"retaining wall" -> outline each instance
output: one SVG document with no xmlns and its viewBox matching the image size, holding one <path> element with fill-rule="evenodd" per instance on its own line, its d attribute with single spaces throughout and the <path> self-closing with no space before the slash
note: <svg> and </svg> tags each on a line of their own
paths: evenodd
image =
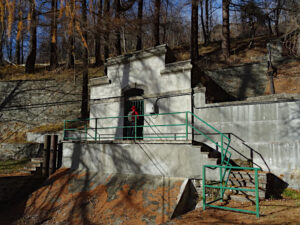
<svg viewBox="0 0 300 225">
<path fill-rule="evenodd" d="M 267 97 L 254 98 L 248 101 L 212 104 L 205 104 L 203 100 L 204 93 L 198 92 L 195 96 L 195 114 L 222 132 L 228 135 L 232 140 L 229 151 L 233 153 L 232 159 L 239 160 L 247 160 L 251 162 L 256 166 L 273 173 L 280 177 L 292 187 L 300 190 L 300 166 L 299 162 L 300 156 L 300 99 L 299 95 L 290 96 L 290 98 L 282 95 L 275 95 L 273 98 Z M 214 131 L 204 126 L 199 121 L 195 120 L 197 127 L 210 134 L 211 138 L 220 143 L 220 136 Z M 195 135 L 195 140 L 207 142 L 201 136 Z"/>
</svg>

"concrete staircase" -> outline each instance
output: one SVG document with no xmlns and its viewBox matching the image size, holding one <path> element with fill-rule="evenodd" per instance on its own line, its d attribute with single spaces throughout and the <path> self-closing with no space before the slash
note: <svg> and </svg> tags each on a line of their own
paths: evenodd
<svg viewBox="0 0 300 225">
<path fill-rule="evenodd" d="M 251 189 L 255 190 L 255 176 L 254 171 L 236 170 L 232 170 L 230 174 L 227 186 L 240 188 L 244 188 Z M 278 182 L 274 182 L 274 180 L 277 180 L 273 174 L 262 171 L 258 171 L 259 195 L 259 199 L 262 200 L 269 197 L 274 196 L 275 192 L 278 193 L 274 187 L 278 187 Z M 196 143 L 194 147 L 200 147 L 201 153 L 203 155 L 207 165 L 217 165 L 221 163 L 221 153 L 205 144 L 201 143 Z M 243 191 L 230 190 L 226 190 L 224 198 L 230 200 L 245 202 L 250 201 L 255 203 L 255 192 Z M 193 180 L 194 185 L 200 197 L 202 194 L 202 180 Z M 207 189 L 208 195 L 217 195 L 218 191 L 211 189 Z M 236 166 L 241 164 L 241 162 L 235 163 L 234 161 L 230 161 L 232 165 Z M 248 162 L 244 161 L 242 166 L 251 167 Z M 217 176 L 217 179 L 212 180 L 209 182 L 215 183 L 219 181 Z M 210 173 L 208 169 L 206 173 Z"/>
<path fill-rule="evenodd" d="M 24 173 L 34 175 L 41 175 L 42 169 L 43 158 L 31 158 L 31 161 L 23 168 L 21 172 Z"/>
<path fill-rule="evenodd" d="M 227 185 L 232 187 L 243 188 L 251 189 L 255 190 L 255 176 L 254 171 L 241 171 L 235 170 L 237 171 L 231 171 Z M 251 201 L 251 202 L 255 201 L 255 192 L 244 191 L 230 190 L 226 190 L 225 193 L 225 198 L 232 200 L 245 202 L 246 201 Z M 259 192 L 259 199 L 262 200 L 266 198 L 267 188 L 267 183 L 268 181 L 266 172 L 259 172 L 258 175 L 258 180 L 259 186 L 258 184 Z"/>
</svg>

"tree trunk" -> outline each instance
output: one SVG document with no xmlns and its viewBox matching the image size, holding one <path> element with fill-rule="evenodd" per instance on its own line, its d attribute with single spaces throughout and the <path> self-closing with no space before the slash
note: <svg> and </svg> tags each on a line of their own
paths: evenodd
<svg viewBox="0 0 300 225">
<path fill-rule="evenodd" d="M 101 34 L 100 30 L 102 19 L 103 1 L 101 0 L 99 0 L 98 12 L 97 17 L 97 30 L 95 36 L 95 66 L 99 66 L 103 64 L 103 61 L 101 59 Z"/>
<path fill-rule="evenodd" d="M 75 38 L 74 34 L 75 20 L 75 15 L 74 18 L 71 18 L 70 23 L 72 23 L 72 26 L 73 30 L 69 30 L 70 34 L 68 38 L 68 49 L 67 64 L 67 68 L 74 68 L 75 62 Z M 70 1 L 71 6 L 70 4 L 71 12 L 74 13 L 75 11 L 75 1 Z"/>
<path fill-rule="evenodd" d="M 198 0 L 192 0 L 192 6 L 191 23 L 191 58 L 192 62 L 193 62 L 198 59 Z"/>
<path fill-rule="evenodd" d="M 229 57 L 230 53 L 230 36 L 229 19 L 229 8 L 230 0 L 223 0 L 222 3 L 222 18 L 223 16 L 222 32 L 223 36 L 222 41 L 222 49 L 223 55 L 225 58 L 226 59 Z"/>
<path fill-rule="evenodd" d="M 121 43 L 121 37 L 120 28 L 121 30 L 120 23 L 121 25 L 120 18 L 120 0 L 115 0 L 115 20 L 118 25 L 116 28 L 117 28 L 115 32 L 116 32 L 116 39 L 115 46 L 117 53 L 117 55 L 121 55 L 122 54 Z"/>
<path fill-rule="evenodd" d="M 56 16 L 57 10 L 57 0 L 52 0 L 51 3 L 51 18 L 50 37 L 50 68 L 48 69 L 52 70 L 56 69 L 58 65 L 57 46 L 57 14 Z"/>
<path fill-rule="evenodd" d="M 18 5 L 18 23 L 17 30 L 16 45 L 16 49 L 15 56 L 17 65 L 19 65 L 21 62 L 21 46 L 22 30 L 22 12 L 21 5 L 22 1 L 20 0 L 19 0 Z"/>
<path fill-rule="evenodd" d="M 82 30 L 83 38 L 85 39 L 85 43 L 83 43 L 83 69 L 82 88 L 82 94 L 81 113 L 81 118 L 83 119 L 88 118 L 88 97 L 89 99 L 88 92 L 88 48 L 87 44 L 88 42 L 87 28 L 87 11 L 86 0 L 81 0 L 82 10 Z"/>
<path fill-rule="evenodd" d="M 67 64 L 67 68 L 69 68 L 69 69 L 74 67 L 75 60 L 74 57 L 74 38 L 72 33 L 68 38 L 68 49 Z"/>
<path fill-rule="evenodd" d="M 279 0 L 277 0 L 277 4 L 275 12 L 276 13 L 275 20 L 275 28 L 276 36 L 278 37 L 280 35 L 279 28 L 279 23 L 280 11 L 281 11 L 280 9 L 281 5 L 281 1 Z"/>
<path fill-rule="evenodd" d="M 24 38 L 22 34 L 21 48 L 21 64 L 24 64 Z"/>
<path fill-rule="evenodd" d="M 274 34 L 273 33 L 271 23 L 271 19 L 268 15 L 267 17 L 268 27 L 269 32 L 268 33 L 270 37 Z"/>
<path fill-rule="evenodd" d="M 204 41 L 204 45 L 208 44 L 207 43 L 207 39 L 206 30 L 204 22 L 203 11 L 203 0 L 200 0 L 200 4 L 201 16 L 200 15 L 201 21 L 202 29 Z"/>
<path fill-rule="evenodd" d="M 31 0 L 30 3 L 31 20 L 30 27 L 30 52 L 27 58 L 25 68 L 25 72 L 28 73 L 34 73 L 35 71 L 35 66 L 37 47 L 37 24 L 36 17 L 35 0 Z"/>
<path fill-rule="evenodd" d="M 16 63 L 18 66 L 21 62 L 21 55 L 20 57 L 21 49 L 21 45 L 20 40 L 16 40 Z"/>
<path fill-rule="evenodd" d="M 142 28 L 143 23 L 142 25 L 143 15 L 143 0 L 138 0 L 138 30 L 137 39 L 136 50 L 141 50 L 142 48 L 142 34 L 143 32 L 142 30 L 143 26 Z"/>
<path fill-rule="evenodd" d="M 159 36 L 160 32 L 160 7 L 161 1 L 159 0 L 155 0 L 155 10 L 154 15 L 153 32 L 154 42 L 154 46 L 160 45 L 160 40 Z"/>
<path fill-rule="evenodd" d="M 167 25 L 168 14 L 169 0 L 166 0 L 166 9 L 164 17 L 163 26 L 163 40 L 162 44 L 163 42 L 165 45 L 166 41 Z"/>
<path fill-rule="evenodd" d="M 109 58 L 109 36 L 110 34 L 109 29 L 110 13 L 109 14 L 110 8 L 110 0 L 104 0 L 104 17 L 106 21 L 105 22 L 105 29 L 104 38 L 105 42 L 104 49 L 104 57 L 106 63 L 108 56 Z"/>
<path fill-rule="evenodd" d="M 205 13 L 206 17 L 205 24 L 206 30 L 205 28 L 206 32 L 206 44 L 205 42 L 206 46 L 210 41 L 210 37 L 209 32 L 210 34 L 209 29 L 209 7 L 208 9 L 209 1 L 207 0 L 205 2 Z"/>
</svg>

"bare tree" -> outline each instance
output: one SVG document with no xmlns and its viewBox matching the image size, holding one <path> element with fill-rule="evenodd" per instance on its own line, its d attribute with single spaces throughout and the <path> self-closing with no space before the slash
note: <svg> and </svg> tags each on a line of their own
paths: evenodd
<svg viewBox="0 0 300 225">
<path fill-rule="evenodd" d="M 57 45 L 57 0 L 51 0 L 51 16 L 50 35 L 50 68 L 48 69 L 52 70 L 56 69 L 58 65 Z"/>
<path fill-rule="evenodd" d="M 143 0 L 138 0 L 138 30 L 137 39 L 136 50 L 141 50 L 143 47 L 142 42 L 143 26 L 143 22 L 142 24 L 143 18 Z"/>
<path fill-rule="evenodd" d="M 154 44 L 155 46 L 160 45 L 160 36 L 159 38 L 160 34 L 160 9 L 161 1 L 159 0 L 155 0 L 154 7 L 155 8 L 154 13 L 154 17 L 153 30 Z"/>
<path fill-rule="evenodd" d="M 198 51 L 198 0 L 192 0 L 192 5 L 191 22 L 191 58 L 192 62 L 193 62 L 198 59 L 199 54 Z"/>
<path fill-rule="evenodd" d="M 26 73 L 34 73 L 35 71 L 35 65 L 37 50 L 37 24 L 36 11 L 36 7 L 35 0 L 30 0 L 30 13 L 29 11 L 30 19 L 30 51 L 26 61 L 25 70 Z"/>
<path fill-rule="evenodd" d="M 222 49 L 223 55 L 226 59 L 229 57 L 230 53 L 230 36 L 229 19 L 230 15 L 229 14 L 229 10 L 230 0 L 222 0 L 222 16 L 223 20 L 222 29 L 222 37 L 223 35 L 222 42 Z"/>
<path fill-rule="evenodd" d="M 110 19 L 110 0 L 104 0 L 104 13 L 105 25 L 104 42 L 105 40 L 104 49 L 104 55 L 105 63 L 109 55 L 109 46 L 110 26 L 109 27 Z"/>
<path fill-rule="evenodd" d="M 83 48 L 83 70 L 82 89 L 82 94 L 81 113 L 81 118 L 88 118 L 88 71 L 88 47 L 87 42 L 88 44 L 87 24 L 87 5 L 86 0 L 81 0 L 82 14 L 82 24 Z"/>
<path fill-rule="evenodd" d="M 76 13 L 75 8 L 76 10 L 75 1 L 76 0 L 70 0 L 69 14 L 67 24 L 68 22 L 68 34 L 69 32 L 68 39 L 68 49 L 67 62 L 66 67 L 69 68 L 73 68 L 75 64 L 75 31 L 74 33 L 75 27 L 75 22 L 76 18 L 75 17 Z"/>
<path fill-rule="evenodd" d="M 103 0 L 98 0 L 98 6 L 97 21 L 95 37 L 95 66 L 99 66 L 103 64 L 103 61 L 101 59 L 101 33 L 102 33 L 100 29 L 101 28 L 102 20 Z"/>
</svg>

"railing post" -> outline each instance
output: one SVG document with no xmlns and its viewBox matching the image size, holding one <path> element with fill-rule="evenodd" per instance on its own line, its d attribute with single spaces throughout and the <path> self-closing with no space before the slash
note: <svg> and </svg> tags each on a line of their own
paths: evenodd
<svg viewBox="0 0 300 225">
<path fill-rule="evenodd" d="M 95 141 L 97 141 L 97 118 L 95 118 Z"/>
<path fill-rule="evenodd" d="M 259 170 L 255 169 L 255 188 L 256 204 L 256 216 L 258 219 L 260 215 L 259 214 L 259 197 L 258 182 L 258 171 Z"/>
<path fill-rule="evenodd" d="M 42 172 L 43 176 L 48 177 L 49 177 L 49 168 L 50 150 L 50 146 L 51 136 L 49 135 L 44 135 L 44 142 L 43 159 L 43 163 Z"/>
<path fill-rule="evenodd" d="M 134 126 L 135 132 L 135 141 L 137 137 L 137 125 L 136 127 L 137 123 L 137 115 L 135 115 L 135 128 Z"/>
<path fill-rule="evenodd" d="M 50 151 L 49 168 L 49 172 L 50 176 L 51 174 L 55 173 L 56 169 L 57 155 L 57 150 L 58 136 L 56 135 L 52 135 L 51 138 Z"/>
<path fill-rule="evenodd" d="M 66 130 L 65 132 L 66 126 L 66 120 L 64 120 L 63 129 L 63 140 L 65 140 L 65 134 Z"/>
<path fill-rule="evenodd" d="M 186 140 L 188 140 L 188 112 L 184 113 L 186 114 L 186 124 L 185 122 L 186 128 Z"/>
<path fill-rule="evenodd" d="M 224 159 L 223 143 L 223 137 L 222 134 L 220 138 L 221 138 L 220 142 L 221 150 L 221 165 L 223 165 Z"/>
<path fill-rule="evenodd" d="M 205 210 L 206 206 L 206 200 L 205 185 L 206 181 L 204 180 L 206 179 L 205 174 L 205 166 L 203 166 L 202 177 L 202 191 L 203 205 L 203 210 Z"/>
<path fill-rule="evenodd" d="M 223 201 L 223 170 L 221 166 L 220 168 L 220 197 L 222 203 Z M 226 172 L 226 167 L 225 170 Z"/>
<path fill-rule="evenodd" d="M 85 122 L 85 141 L 87 141 L 87 124 Z"/>
</svg>

